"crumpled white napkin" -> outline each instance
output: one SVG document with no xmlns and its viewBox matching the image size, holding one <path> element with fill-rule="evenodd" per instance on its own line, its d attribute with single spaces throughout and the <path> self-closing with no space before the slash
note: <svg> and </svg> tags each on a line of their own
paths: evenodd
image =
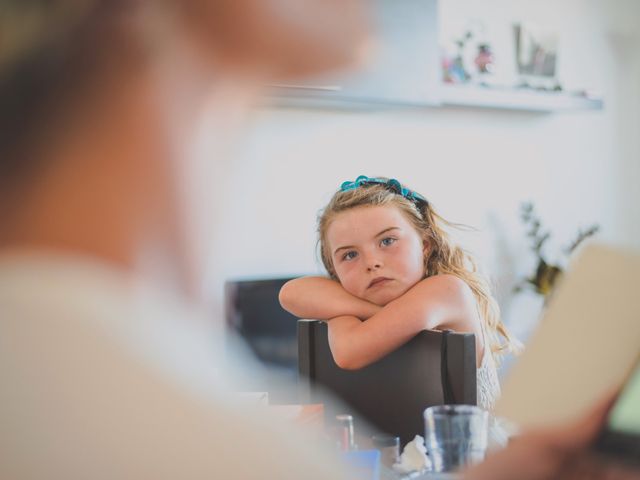
<svg viewBox="0 0 640 480">
<path fill-rule="evenodd" d="M 431 463 L 426 451 L 423 437 L 417 434 L 412 441 L 406 444 L 400 456 L 399 462 L 394 464 L 392 467 L 395 471 L 402 473 L 407 473 L 415 471 L 422 471 L 431 468 Z"/>
</svg>

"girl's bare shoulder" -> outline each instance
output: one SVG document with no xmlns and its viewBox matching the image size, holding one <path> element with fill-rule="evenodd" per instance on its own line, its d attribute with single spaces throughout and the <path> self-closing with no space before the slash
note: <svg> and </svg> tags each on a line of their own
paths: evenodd
<svg viewBox="0 0 640 480">
<path fill-rule="evenodd" d="M 451 274 L 442 274 L 429 277 L 423 280 L 417 285 L 419 294 L 424 295 L 425 301 L 433 302 L 442 315 L 441 321 L 443 326 L 462 331 L 476 331 L 478 316 L 478 306 L 476 297 L 470 287 L 463 279 Z"/>
<path fill-rule="evenodd" d="M 428 290 L 434 292 L 439 292 L 459 299 L 466 302 L 470 301 L 475 305 L 475 297 L 472 290 L 466 282 L 458 276 L 451 274 L 438 274 L 424 279 L 418 284 L 424 291 Z"/>
</svg>

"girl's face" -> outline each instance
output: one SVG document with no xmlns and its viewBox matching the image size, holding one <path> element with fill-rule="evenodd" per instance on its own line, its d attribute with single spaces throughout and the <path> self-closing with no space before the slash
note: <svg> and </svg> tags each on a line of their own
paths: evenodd
<svg viewBox="0 0 640 480">
<path fill-rule="evenodd" d="M 339 213 L 327 228 L 327 244 L 337 277 L 345 290 L 353 295 L 378 305 L 383 306 L 402 295 L 423 278 L 425 273 L 424 262 L 427 246 L 412 224 L 398 207 L 390 205 L 358 207 Z"/>
</svg>

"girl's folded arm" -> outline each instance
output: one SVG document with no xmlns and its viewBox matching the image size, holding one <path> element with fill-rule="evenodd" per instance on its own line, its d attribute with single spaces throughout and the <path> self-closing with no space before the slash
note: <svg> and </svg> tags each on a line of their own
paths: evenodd
<svg viewBox="0 0 640 480">
<path fill-rule="evenodd" d="M 361 319 L 367 319 L 379 311 L 381 307 L 352 295 L 345 290 L 338 282 L 326 277 L 314 276 L 292 279 L 281 288 L 279 295 L 279 300 L 283 308 L 298 317 L 303 318 L 326 320 L 340 316 L 349 315 Z"/>
<path fill-rule="evenodd" d="M 379 312 L 363 322 L 352 316 L 340 316 L 329 321 L 329 340 L 334 360 L 342 368 L 355 370 L 369 365 L 401 346 L 422 330 L 442 328 L 449 328 L 459 331 L 475 332 L 476 310 L 475 298 L 469 287 L 460 279 L 451 275 L 439 275 L 424 279 L 400 297 L 389 303 Z"/>
</svg>

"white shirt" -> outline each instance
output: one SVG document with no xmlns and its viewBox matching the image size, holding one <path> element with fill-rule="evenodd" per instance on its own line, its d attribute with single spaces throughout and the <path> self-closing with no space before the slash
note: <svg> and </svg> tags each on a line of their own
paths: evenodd
<svg viewBox="0 0 640 480">
<path fill-rule="evenodd" d="M 92 260 L 37 254 L 0 258 L 0 479 L 154 479 L 340 479 L 346 476 L 336 459 L 295 429 L 258 412 L 239 407 L 225 389 L 226 365 L 222 357 L 220 337 L 206 329 L 196 313 L 173 295 L 144 288 L 124 273 Z"/>
</svg>

